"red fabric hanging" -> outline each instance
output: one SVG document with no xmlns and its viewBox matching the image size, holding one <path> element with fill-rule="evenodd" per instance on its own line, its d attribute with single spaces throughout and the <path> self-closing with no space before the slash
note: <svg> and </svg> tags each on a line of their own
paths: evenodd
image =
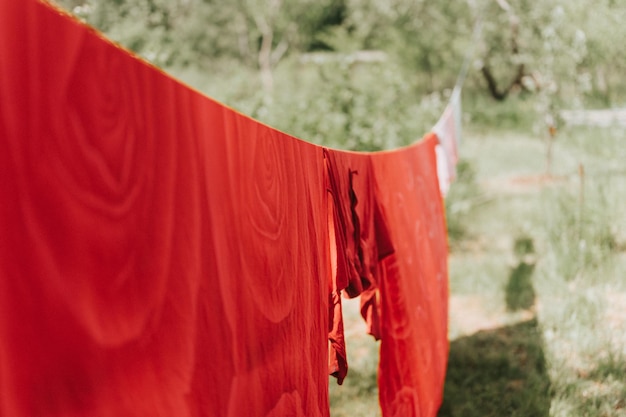
<svg viewBox="0 0 626 417">
<path fill-rule="evenodd" d="M 331 196 L 335 203 L 335 228 L 342 246 L 338 252 L 343 253 L 344 259 L 341 263 L 346 265 L 345 269 L 341 272 L 347 276 L 338 278 L 341 283 L 340 287 L 345 288 L 347 296 L 354 298 L 376 283 L 376 268 L 380 259 L 384 258 L 394 251 L 389 238 L 387 228 L 383 221 L 375 194 L 375 184 L 371 161 L 371 154 L 350 152 L 335 150 L 326 150 L 325 155 L 327 162 L 330 181 Z"/>
<path fill-rule="evenodd" d="M 435 416 L 440 405 L 448 354 L 447 321 L 448 286 L 447 281 L 447 243 L 445 222 L 436 166 L 435 148 L 438 142 L 435 134 L 429 134 L 421 141 L 412 146 L 394 151 L 365 154 L 330 150 L 325 153 L 330 173 L 332 196 L 335 202 L 335 227 L 340 254 L 344 253 L 345 261 L 336 263 L 348 266 L 342 270 L 348 277 L 337 280 L 352 290 L 347 292 L 350 296 L 361 295 L 361 308 L 369 333 L 381 341 L 379 372 L 379 391 L 382 416 L 389 417 Z M 340 346 L 339 351 L 345 353 L 345 346 Z M 343 333 L 337 340 L 343 342 Z M 343 323 L 338 328 L 342 333 Z"/>
<path fill-rule="evenodd" d="M 380 280 L 381 309 L 382 313 L 379 373 L 379 397 L 384 417 L 435 416 L 441 403 L 448 354 L 447 317 L 448 286 L 447 279 L 447 244 L 445 222 L 436 171 L 435 147 L 438 139 L 430 133 L 420 142 L 407 148 L 396 151 L 373 154 L 372 159 L 377 185 L 377 197 L 384 213 L 395 252 L 382 261 Z"/>
<path fill-rule="evenodd" d="M 211 372 L 201 372 L 199 380 L 209 375 L 209 380 L 196 385 L 196 402 L 202 402 L 206 390 L 231 378 L 228 408 L 230 416 L 284 416 L 288 415 L 319 416 L 328 414 L 327 383 L 327 303 L 329 267 L 326 200 L 323 188 L 324 174 L 321 149 L 295 139 L 227 110 L 222 110 L 223 132 L 216 132 L 220 119 L 205 124 L 212 127 L 211 133 L 226 140 L 206 142 L 200 153 L 207 155 L 206 172 L 208 196 L 207 205 L 211 213 L 217 272 L 225 314 L 223 318 L 230 329 L 232 347 L 225 355 L 233 362 L 232 375 L 225 375 L 221 363 L 213 364 Z M 213 339 L 214 329 L 225 326 L 213 317 L 207 317 L 209 328 L 199 340 L 209 342 L 206 348 L 219 341 Z M 218 410 L 198 415 L 227 415 Z"/>
<path fill-rule="evenodd" d="M 445 228 L 434 159 L 434 135 L 409 148 L 391 152 L 364 154 L 327 150 L 292 138 L 241 115 L 181 85 L 100 37 L 97 33 L 46 4 L 33 0 L 0 2 L 0 302 L 0 416 L 328 416 L 328 364 L 341 381 L 347 371 L 340 293 L 362 297 L 362 311 L 371 333 L 382 340 L 379 379 L 383 416 L 434 416 L 440 403 L 447 353 L 447 284 Z"/>
<path fill-rule="evenodd" d="M 332 241 L 336 246 L 337 258 L 333 277 L 334 283 L 331 304 L 334 308 L 333 318 L 329 336 L 331 343 L 330 355 L 331 365 L 331 373 L 336 376 L 340 385 L 347 372 L 347 356 L 343 332 L 343 325 L 341 313 L 341 292 L 348 297 L 362 296 L 363 315 L 368 325 L 368 333 L 377 332 L 378 318 L 376 305 L 373 301 L 378 290 L 377 274 L 379 261 L 394 251 L 392 246 L 374 194 L 375 187 L 370 154 L 325 149 L 325 166 L 328 170 L 328 183 L 329 197 L 332 203 Z"/>
<path fill-rule="evenodd" d="M 322 149 L 291 138 L 238 114 L 194 92 L 103 40 L 93 31 L 44 4 L 33 1 L 1 1 L 0 6 L 0 268 L 0 415 L 4 417 L 46 416 L 328 416 L 327 344 L 329 253 Z"/>
</svg>

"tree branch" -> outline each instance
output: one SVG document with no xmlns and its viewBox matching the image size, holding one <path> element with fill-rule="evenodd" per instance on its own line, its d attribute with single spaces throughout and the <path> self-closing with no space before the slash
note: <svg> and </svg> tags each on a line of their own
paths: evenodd
<svg viewBox="0 0 626 417">
<path fill-rule="evenodd" d="M 516 68 L 515 76 L 506 88 L 502 91 L 498 89 L 497 82 L 488 63 L 484 62 L 481 68 L 481 72 L 486 80 L 489 91 L 493 98 L 499 101 L 503 101 L 508 95 L 514 87 L 519 86 L 524 89 L 526 89 L 522 81 L 525 74 L 525 63 L 519 63 Z M 513 56 L 518 56 L 520 52 L 518 40 L 519 34 L 519 19 L 508 2 L 505 0 L 495 0 L 501 9 L 507 13 L 509 19 L 511 34 L 511 52 Z"/>
<path fill-rule="evenodd" d="M 490 67 L 486 63 L 481 67 L 481 71 L 487 83 L 488 89 L 493 98 L 499 101 L 503 101 L 507 96 L 509 92 L 506 90 L 502 92 L 498 90 L 497 83 L 491 71 Z"/>
</svg>

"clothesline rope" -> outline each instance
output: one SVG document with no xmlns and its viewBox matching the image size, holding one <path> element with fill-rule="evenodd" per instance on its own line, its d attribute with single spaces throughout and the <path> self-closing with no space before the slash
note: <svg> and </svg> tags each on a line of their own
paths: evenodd
<svg viewBox="0 0 626 417">
<path fill-rule="evenodd" d="M 470 64 L 475 54 L 476 49 L 476 45 L 480 36 L 482 32 L 483 19 L 481 14 L 478 18 L 474 25 L 472 33 L 472 40 L 463 60 L 463 62 L 456 81 L 454 89 L 457 90 L 461 90 L 466 79 L 469 69 Z"/>
</svg>

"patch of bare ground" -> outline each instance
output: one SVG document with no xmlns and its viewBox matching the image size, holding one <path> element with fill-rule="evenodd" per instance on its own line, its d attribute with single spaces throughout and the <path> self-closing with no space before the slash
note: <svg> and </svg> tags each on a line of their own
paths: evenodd
<svg viewBox="0 0 626 417">
<path fill-rule="evenodd" d="M 485 308 L 486 303 L 483 297 L 476 295 L 451 295 L 449 302 L 449 317 L 452 336 L 454 338 L 472 334 L 482 330 L 490 330 L 499 328 L 508 325 L 529 320 L 535 317 L 534 309 L 523 310 L 513 313 L 502 311 L 490 311 Z"/>
<path fill-rule="evenodd" d="M 525 193 L 537 191 L 537 190 L 542 188 L 561 185 L 567 183 L 570 178 L 569 176 L 546 174 L 539 174 L 535 175 L 524 175 L 509 177 L 496 178 L 484 181 L 482 185 L 487 189 L 496 192 L 503 193 Z"/>
</svg>

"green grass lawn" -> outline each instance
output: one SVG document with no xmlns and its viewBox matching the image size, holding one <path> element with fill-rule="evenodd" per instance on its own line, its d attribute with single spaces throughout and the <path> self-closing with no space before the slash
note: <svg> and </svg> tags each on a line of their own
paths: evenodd
<svg viewBox="0 0 626 417">
<path fill-rule="evenodd" d="M 626 416 L 626 165 L 626 133 L 619 129 L 579 129 L 560 130 L 555 143 L 551 173 L 546 173 L 545 144 L 541 138 L 510 132 L 467 132 L 461 147 L 462 162 L 459 177 L 447 201 L 451 248 L 450 261 L 450 357 L 443 404 L 438 416 Z M 345 384 L 339 388 L 331 379 L 331 415 L 336 416 L 379 416 L 376 385 L 377 344 L 363 334 L 355 305 L 348 303 L 346 309 L 351 369 Z"/>
</svg>

